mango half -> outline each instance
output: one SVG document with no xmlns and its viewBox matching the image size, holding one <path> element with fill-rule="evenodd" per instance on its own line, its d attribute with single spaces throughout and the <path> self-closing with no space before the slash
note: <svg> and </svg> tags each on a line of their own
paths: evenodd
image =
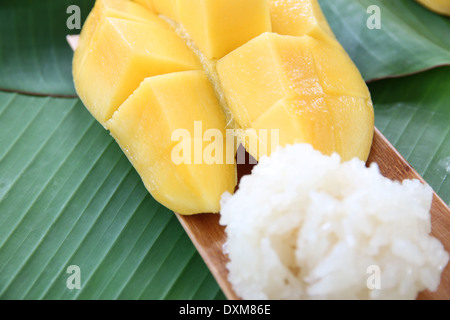
<svg viewBox="0 0 450 320">
<path fill-rule="evenodd" d="M 308 143 L 325 154 L 338 153 L 346 160 L 356 157 L 366 161 L 372 143 L 374 127 L 373 107 L 368 89 L 357 68 L 336 39 L 316 0 L 97 0 L 83 28 L 73 62 L 74 83 L 78 94 L 89 111 L 114 137 L 141 177 L 145 186 L 156 200 L 173 211 L 186 215 L 220 211 L 220 196 L 225 192 L 233 193 L 237 183 L 236 148 L 241 142 L 256 159 L 270 154 L 280 145 Z"/>
<path fill-rule="evenodd" d="M 218 102 L 211 84 L 203 71 L 186 71 L 146 78 L 138 88 L 121 106 L 106 125 L 136 169 L 141 174 L 143 182 L 155 199 L 181 214 L 190 214 L 194 212 L 218 212 L 221 194 L 226 190 L 232 192 L 235 187 L 235 163 L 227 164 L 224 152 L 216 159 L 205 149 L 210 145 L 202 139 L 209 130 L 220 130 L 216 136 L 226 137 L 225 124 L 225 116 Z M 184 149 L 200 153 L 189 157 L 187 161 L 182 161 L 183 155 L 177 154 L 177 141 L 173 141 L 169 138 L 178 132 L 184 139 L 183 143 L 189 146 Z M 200 163 L 207 160 L 211 155 L 211 162 L 217 160 L 215 165 Z M 198 164 L 189 163 L 189 159 L 197 160 Z M 197 140 L 196 136 L 203 137 Z"/>
</svg>

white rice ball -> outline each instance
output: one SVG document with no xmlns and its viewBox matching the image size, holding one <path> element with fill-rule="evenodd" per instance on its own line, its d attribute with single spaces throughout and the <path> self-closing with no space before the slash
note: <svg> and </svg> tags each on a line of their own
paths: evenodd
<svg viewBox="0 0 450 320">
<path fill-rule="evenodd" d="M 380 174 L 377 166 L 366 167 L 364 162 L 356 159 L 342 164 L 339 155 L 325 156 L 308 145 L 300 144 L 279 149 L 270 156 L 262 158 L 251 174 L 242 178 L 238 191 L 233 195 L 223 194 L 220 224 L 226 226 L 229 279 L 236 293 L 244 299 L 415 299 L 423 289 L 436 290 L 439 284 L 441 274 L 449 260 L 449 256 L 439 241 L 431 235 L 430 211 L 432 199 L 432 189 L 416 180 L 407 180 L 402 183 L 391 181 Z"/>
</svg>

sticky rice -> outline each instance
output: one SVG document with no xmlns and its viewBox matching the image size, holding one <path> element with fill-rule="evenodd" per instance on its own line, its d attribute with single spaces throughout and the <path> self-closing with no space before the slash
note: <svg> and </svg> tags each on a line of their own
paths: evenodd
<svg viewBox="0 0 450 320">
<path fill-rule="evenodd" d="M 228 264 L 229 279 L 236 293 L 243 299 L 414 299 L 423 289 L 436 290 L 440 281 L 441 274 L 450 257 L 439 241 L 431 235 L 430 211 L 433 194 L 431 188 L 416 180 L 406 180 L 401 183 L 384 178 L 375 164 L 367 168 L 364 162 L 356 159 L 343 163 L 338 155 L 325 156 L 308 145 L 300 144 L 279 149 L 269 157 L 263 157 L 251 174 L 242 178 L 238 190 L 234 195 L 223 194 L 220 223 L 226 227 L 227 240 L 225 248 L 230 260 Z"/>
</svg>

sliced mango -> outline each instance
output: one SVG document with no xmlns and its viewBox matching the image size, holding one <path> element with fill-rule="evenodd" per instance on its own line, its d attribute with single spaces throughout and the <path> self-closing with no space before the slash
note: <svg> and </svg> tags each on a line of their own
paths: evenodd
<svg viewBox="0 0 450 320">
<path fill-rule="evenodd" d="M 309 35 L 316 38 L 322 38 L 335 37 L 323 13 L 317 0 L 268 0 L 270 11 L 270 15 L 272 23 L 273 32 L 285 35 L 291 35 L 296 36 Z"/>
<path fill-rule="evenodd" d="M 276 103 L 268 110 L 252 123 L 252 128 L 256 130 L 258 137 L 261 136 L 261 130 L 268 129 L 271 133 L 270 138 L 273 138 L 272 132 L 275 130 L 279 132 L 278 144 L 268 144 L 267 138 L 269 135 L 262 131 L 262 147 L 258 146 L 258 151 L 254 150 L 254 147 L 249 146 L 250 154 L 255 155 L 255 159 L 270 153 L 273 147 L 282 146 L 309 141 L 315 145 L 319 145 L 323 153 L 330 154 L 336 150 L 336 147 L 332 119 L 327 105 L 325 99 L 321 98 L 312 98 L 309 100 L 283 98 Z M 279 124 L 283 123 L 282 128 Z"/>
<path fill-rule="evenodd" d="M 313 38 L 307 35 L 299 37 L 281 35 L 273 33 L 263 33 L 218 61 L 217 69 L 222 89 L 228 105 L 240 128 L 265 128 L 278 129 L 280 133 L 280 143 L 283 145 L 302 142 L 312 144 L 326 155 L 337 151 L 345 161 L 356 156 L 366 161 L 371 143 L 374 124 L 373 107 L 370 100 L 370 94 L 359 72 L 341 46 L 331 37 L 325 40 Z M 355 110 L 349 110 L 346 99 L 334 99 L 332 103 L 328 103 L 330 97 L 339 97 L 348 96 L 361 99 L 365 104 L 364 109 L 358 103 Z M 344 110 L 351 116 L 330 118 L 335 110 Z M 355 119 L 362 123 L 345 134 L 340 129 L 352 126 Z M 252 156 L 258 159 L 265 154 L 249 150 Z M 335 144 L 336 136 L 340 137 L 339 141 L 349 143 L 350 147 L 345 144 Z M 267 149 L 268 155 L 273 150 Z M 297 122 L 295 127 L 291 121 Z"/>
<path fill-rule="evenodd" d="M 221 194 L 227 191 L 232 193 L 236 185 L 235 137 L 244 144 L 248 152 L 257 159 L 269 154 L 281 144 L 308 143 L 327 155 L 337 151 L 344 161 L 356 157 L 366 160 L 372 143 L 374 124 L 373 108 L 369 91 L 358 70 L 333 34 L 316 0 L 134 0 L 97 0 L 96 5 L 85 23 L 74 58 L 73 67 L 75 86 L 83 102 L 96 119 L 110 131 L 136 169 L 150 193 L 163 205 L 181 214 L 193 214 L 219 211 Z"/>
<path fill-rule="evenodd" d="M 103 18 L 89 48 L 89 54 L 85 59 L 83 65 L 73 74 L 77 91 L 80 97 L 93 116 L 103 125 L 146 77 L 179 71 L 202 69 L 197 57 L 191 52 L 183 41 L 168 26 L 157 23 L 132 21 L 114 18 Z M 115 48 L 110 48 L 113 43 Z"/>
<path fill-rule="evenodd" d="M 268 7 L 267 0 L 178 0 L 179 21 L 189 35 L 194 41 L 200 50 L 204 54 L 210 59 L 220 58 L 224 56 L 228 53 L 244 44 L 261 33 L 271 31 L 271 25 Z"/>
<path fill-rule="evenodd" d="M 247 128 L 260 116 L 282 98 L 295 97 L 295 90 L 299 93 L 306 92 L 313 94 L 317 91 L 322 93 L 317 72 L 310 67 L 314 62 L 310 50 L 302 50 L 309 38 L 285 37 L 272 33 L 263 33 L 220 60 L 217 65 L 217 69 L 221 84 L 222 91 L 228 102 L 228 106 L 240 127 Z"/>
<path fill-rule="evenodd" d="M 348 160 L 354 158 L 355 154 L 361 159 L 366 160 L 370 152 L 372 144 L 374 131 L 374 120 L 373 105 L 371 99 L 344 95 L 329 95 L 325 98 L 330 113 L 331 127 L 334 131 L 334 137 L 336 145 L 335 148 L 342 158 Z"/>
<path fill-rule="evenodd" d="M 226 149 L 225 115 L 214 93 L 213 88 L 205 73 L 201 71 L 187 71 L 147 78 L 119 109 L 106 125 L 143 179 L 144 183 L 155 199 L 163 203 L 169 208 L 182 214 L 188 214 L 204 212 L 219 212 L 220 197 L 225 192 L 233 192 L 236 184 L 236 169 L 234 163 L 227 164 L 225 159 Z M 221 149 L 221 155 L 216 162 L 209 165 L 206 152 L 211 143 L 202 140 L 210 129 L 218 130 L 222 139 L 213 143 Z M 179 144 L 191 147 L 184 148 L 183 152 L 192 152 L 192 157 L 187 157 L 188 161 L 177 161 L 178 154 L 174 154 Z M 176 136 L 174 142 L 171 138 L 178 130 L 185 135 Z M 192 162 L 198 158 L 198 164 Z"/>
<path fill-rule="evenodd" d="M 84 62 L 90 50 L 95 34 L 102 19 L 107 17 L 125 19 L 133 21 L 163 23 L 154 13 L 133 2 L 121 0 L 97 0 L 93 8 L 87 18 L 80 35 L 79 45 L 74 55 L 73 64 L 73 70 L 76 72 L 83 69 Z"/>
</svg>

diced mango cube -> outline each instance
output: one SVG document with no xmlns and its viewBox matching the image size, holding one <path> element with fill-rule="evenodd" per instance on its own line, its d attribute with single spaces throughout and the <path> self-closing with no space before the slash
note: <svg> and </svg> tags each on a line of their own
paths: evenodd
<svg viewBox="0 0 450 320">
<path fill-rule="evenodd" d="M 267 0 L 178 0 L 179 21 L 196 44 L 200 50 L 204 54 L 210 59 L 220 58 L 262 33 L 271 31 L 271 25 L 268 7 Z"/>
<path fill-rule="evenodd" d="M 256 155 L 260 158 L 273 152 L 274 147 L 297 143 L 310 143 L 325 154 L 330 154 L 336 149 L 334 133 L 331 115 L 325 99 L 318 97 L 307 100 L 297 99 L 282 99 L 276 103 L 260 117 L 252 123 L 252 127 L 261 137 L 261 129 L 269 130 L 266 136 L 273 140 L 273 131 L 278 134 L 278 145 L 265 138 L 266 134 L 262 135 L 264 140 L 260 142 L 259 149 L 257 154 L 249 145 L 250 154 Z"/>
<path fill-rule="evenodd" d="M 227 104 L 240 127 L 245 129 L 254 128 L 271 128 L 280 130 L 280 146 L 300 142 L 309 143 L 324 153 L 339 152 L 344 160 L 355 157 L 367 160 L 373 134 L 373 110 L 368 89 L 358 70 L 343 49 L 334 39 L 318 40 L 309 36 L 288 36 L 271 33 L 264 33 L 218 61 L 217 70 Z M 348 106 L 345 98 L 333 99 L 344 96 L 352 97 L 356 101 Z M 259 160 L 261 155 L 249 149 L 252 156 Z M 340 110 L 345 110 L 344 114 L 351 114 L 350 118 L 339 116 Z M 348 126 L 354 126 L 352 130 L 344 129 Z M 297 125 L 292 124 L 293 118 Z"/>
<path fill-rule="evenodd" d="M 240 126 L 244 128 L 250 127 L 252 123 L 277 102 L 284 98 L 294 98 L 298 95 L 312 95 L 323 94 L 319 76 L 316 71 L 312 52 L 308 49 L 313 38 L 307 37 L 298 37 L 282 36 L 272 33 L 264 33 L 218 61 L 217 70 L 225 97 L 227 97 L 228 105 Z"/>
<path fill-rule="evenodd" d="M 321 86 L 326 93 L 331 94 L 355 96 L 367 99 L 370 98 L 370 93 L 366 84 L 357 68 L 349 56 L 340 44 L 336 40 L 329 38 L 328 41 L 322 40 L 324 41 L 311 40 L 310 49 L 313 55 L 317 73 L 320 79 Z"/>
<path fill-rule="evenodd" d="M 170 27 L 159 23 L 147 23 L 114 18 L 106 18 L 101 20 L 94 38 L 91 42 L 90 49 L 82 67 L 73 75 L 78 94 L 88 109 L 99 122 L 104 124 L 146 77 L 173 72 L 189 70 L 202 70 L 201 65 L 195 55 Z"/>
<path fill-rule="evenodd" d="M 329 37 L 334 38 L 334 34 L 331 29 L 323 13 L 317 0 L 269 0 L 269 5 L 273 31 L 280 34 L 285 35 L 299 36 L 308 35 L 318 39 L 328 38 Z"/>
<path fill-rule="evenodd" d="M 347 160 L 351 159 L 357 155 L 365 161 L 370 152 L 372 144 L 374 131 L 374 116 L 372 100 L 369 98 L 365 98 L 342 95 L 327 95 L 326 100 L 330 114 L 331 121 L 330 125 L 334 130 L 335 140 L 336 146 L 335 150 L 340 154 L 342 158 Z"/>
<path fill-rule="evenodd" d="M 80 35 L 79 46 L 75 53 L 73 63 L 73 70 L 77 72 L 81 70 L 83 65 L 92 45 L 91 41 L 95 38 L 95 34 L 102 19 L 107 17 L 124 19 L 128 20 L 144 22 L 163 23 L 154 13 L 138 4 L 127 0 L 97 0 L 93 8 L 87 18 Z"/>
<path fill-rule="evenodd" d="M 221 195 L 226 191 L 233 192 L 236 185 L 236 164 L 226 162 L 226 123 L 225 116 L 206 74 L 202 71 L 187 71 L 152 77 L 145 79 L 136 91 L 125 102 L 106 125 L 133 164 L 147 188 L 155 199 L 167 207 L 181 214 L 190 214 L 219 211 Z M 222 150 L 215 149 L 221 153 L 216 162 L 210 162 L 206 157 L 210 143 L 204 141 L 209 129 L 219 133 L 220 141 L 213 141 Z M 191 147 L 181 151 L 191 154 L 188 161 L 180 161 L 176 159 L 179 155 L 177 151 L 181 143 Z M 180 131 L 185 134 L 186 142 L 173 134 Z"/>
</svg>

